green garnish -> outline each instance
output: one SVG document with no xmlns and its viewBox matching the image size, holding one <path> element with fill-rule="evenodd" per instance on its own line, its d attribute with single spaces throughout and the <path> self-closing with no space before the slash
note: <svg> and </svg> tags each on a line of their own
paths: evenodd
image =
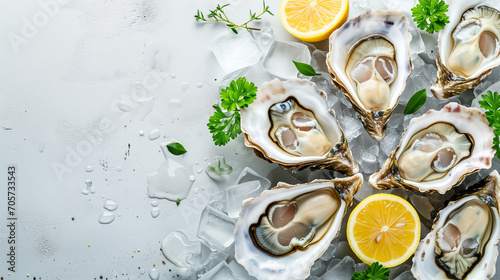
<svg viewBox="0 0 500 280">
<path fill-rule="evenodd" d="M 389 276 L 390 272 L 391 271 L 387 268 L 379 264 L 378 262 L 375 262 L 368 266 L 363 273 L 355 272 L 352 277 L 351 280 L 387 280 Z"/>
<path fill-rule="evenodd" d="M 183 145 L 177 142 L 173 142 L 175 143 L 171 143 L 167 144 L 167 147 L 168 151 L 174 155 L 181 155 L 187 152 L 183 146 Z"/>
<path fill-rule="evenodd" d="M 305 63 L 297 62 L 292 60 L 296 67 L 298 71 L 302 74 L 306 76 L 313 76 L 322 75 L 320 74 L 315 72 L 315 71 L 312 66 L 309 65 Z"/>
<path fill-rule="evenodd" d="M 493 93 L 490 91 L 488 91 L 487 94 L 481 95 L 483 100 L 478 102 L 481 107 L 486 110 L 485 115 L 489 122 L 490 126 L 494 128 L 493 132 L 495 136 L 493 140 L 493 147 L 496 151 L 496 156 L 500 159 L 500 138 L 499 140 L 500 134 L 500 96 L 497 91 Z"/>
<path fill-rule="evenodd" d="M 416 92 L 409 100 L 405 108 L 403 113 L 404 115 L 411 114 L 415 113 L 417 111 L 425 104 L 427 95 L 426 90 L 427 89 L 423 89 L 421 90 Z"/>
<path fill-rule="evenodd" d="M 261 30 L 257 28 L 249 27 L 248 26 L 249 23 L 254 20 L 260 20 L 262 15 L 266 13 L 270 14 L 270 15 L 274 16 L 274 14 L 269 10 L 269 6 L 266 5 L 265 1 L 263 1 L 263 11 L 259 14 L 253 13 L 250 9 L 250 19 L 245 22 L 241 24 L 236 24 L 230 20 L 223 9 L 231 4 L 226 4 L 221 7 L 219 3 L 214 10 L 209 10 L 209 13 L 206 18 L 203 13 L 198 8 L 196 16 L 194 14 L 196 21 L 213 22 L 226 22 L 226 26 L 231 29 L 234 33 L 238 34 L 237 28 L 243 28 L 248 31 L 253 30 Z"/>
<path fill-rule="evenodd" d="M 419 3 L 415 7 L 411 9 L 413 19 L 419 29 L 424 30 L 431 34 L 435 32 L 443 29 L 448 22 L 449 24 L 449 19 L 446 13 L 448 10 L 448 6 L 444 0 L 419 0 Z"/>
<path fill-rule="evenodd" d="M 240 109 L 245 108 L 253 102 L 256 98 L 256 93 L 258 89 L 254 84 L 247 81 L 245 77 L 240 77 L 235 81 L 231 81 L 230 85 L 220 91 L 221 105 L 212 105 L 216 112 L 209 118 L 209 122 L 207 125 L 212 134 L 212 138 L 215 143 L 215 145 L 222 146 L 228 143 L 230 139 L 234 139 L 241 133 L 240 120 Z"/>
<path fill-rule="evenodd" d="M 181 199 L 179 197 L 176 201 L 176 202 L 177 207 L 180 203 Z"/>
</svg>

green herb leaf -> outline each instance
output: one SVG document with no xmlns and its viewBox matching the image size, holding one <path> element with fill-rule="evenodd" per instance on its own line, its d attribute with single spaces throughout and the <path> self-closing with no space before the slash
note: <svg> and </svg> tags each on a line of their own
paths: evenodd
<svg viewBox="0 0 500 280">
<path fill-rule="evenodd" d="M 478 102 L 481 107 L 486 110 L 485 115 L 488 120 L 490 125 L 494 130 L 493 148 L 496 152 L 496 156 L 500 159 L 500 100 L 500 96 L 497 91 L 493 93 L 489 90 L 486 95 L 482 95 L 482 100 Z"/>
<path fill-rule="evenodd" d="M 212 134 L 212 138 L 215 144 L 219 146 L 222 146 L 226 144 L 232 139 L 234 139 L 242 132 L 240 124 L 241 120 L 240 109 L 248 107 L 256 98 L 256 93 L 258 89 L 253 83 L 247 81 L 245 77 L 241 77 L 236 80 L 231 81 L 229 86 L 221 90 L 220 95 L 221 101 L 221 105 L 212 105 L 215 110 L 214 114 L 210 116 L 208 124 L 209 130 Z"/>
<path fill-rule="evenodd" d="M 176 201 L 176 202 L 177 207 L 180 203 L 181 199 L 179 197 Z"/>
<path fill-rule="evenodd" d="M 226 4 L 222 6 L 218 5 L 214 10 L 209 10 L 209 13 L 205 19 L 203 13 L 198 10 L 196 15 L 194 15 L 196 21 L 213 22 L 225 22 L 227 27 L 232 30 L 236 34 L 238 34 L 237 28 L 242 28 L 248 31 L 253 30 L 261 30 L 257 28 L 249 27 L 248 28 L 248 24 L 254 20 L 260 20 L 262 15 L 266 13 L 270 14 L 270 15 L 274 16 L 274 14 L 269 10 L 269 6 L 266 5 L 264 0 L 263 3 L 263 9 L 260 14 L 254 13 L 250 10 L 250 19 L 245 22 L 241 24 L 236 24 L 229 19 L 224 10 L 224 8 L 231 4 Z"/>
<path fill-rule="evenodd" d="M 315 72 L 315 71 L 312 66 L 309 65 L 305 63 L 297 62 L 292 60 L 296 67 L 298 71 L 302 74 L 306 76 L 313 76 L 322 75 L 320 74 Z"/>
<path fill-rule="evenodd" d="M 391 271 L 387 268 L 381 265 L 377 262 L 375 262 L 368 266 L 363 273 L 355 272 L 352 277 L 351 280 L 387 280 L 389 276 L 390 272 Z"/>
<path fill-rule="evenodd" d="M 167 144 L 167 147 L 168 151 L 174 155 L 181 155 L 187 152 L 183 146 L 183 145 L 177 142 L 173 143 Z"/>
<path fill-rule="evenodd" d="M 405 108 L 403 113 L 404 115 L 411 114 L 415 113 L 416 112 L 425 104 L 427 96 L 426 89 L 422 89 L 414 94 L 409 100 Z"/>
<path fill-rule="evenodd" d="M 449 17 L 445 14 L 448 10 L 448 6 L 444 0 L 419 0 L 419 3 L 415 7 L 411 9 L 413 19 L 419 29 L 424 30 L 431 34 L 435 32 L 443 29 L 448 22 L 449 24 Z"/>
</svg>

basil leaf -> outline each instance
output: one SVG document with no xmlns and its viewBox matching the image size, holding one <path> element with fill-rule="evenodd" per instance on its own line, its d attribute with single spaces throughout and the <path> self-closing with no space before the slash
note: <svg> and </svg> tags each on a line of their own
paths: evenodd
<svg viewBox="0 0 500 280">
<path fill-rule="evenodd" d="M 417 111 L 425 104 L 427 95 L 426 90 L 427 89 L 422 89 L 414 94 L 409 100 L 405 108 L 403 113 L 404 115 L 411 114 L 415 113 Z"/>
<path fill-rule="evenodd" d="M 296 67 L 298 71 L 302 74 L 306 76 L 313 76 L 322 75 L 320 74 L 315 72 L 315 70 L 309 65 L 304 63 L 298 62 L 292 60 Z"/>
<path fill-rule="evenodd" d="M 174 155 L 181 155 L 187 152 L 184 147 L 180 143 L 176 142 L 175 143 L 171 143 L 167 145 L 167 147 L 168 151 Z"/>
</svg>

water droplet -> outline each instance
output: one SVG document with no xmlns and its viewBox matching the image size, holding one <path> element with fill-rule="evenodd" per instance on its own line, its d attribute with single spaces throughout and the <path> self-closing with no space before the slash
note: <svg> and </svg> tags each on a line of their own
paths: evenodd
<svg viewBox="0 0 500 280">
<path fill-rule="evenodd" d="M 93 166 L 89 165 L 85 168 L 86 173 L 87 172 L 92 172 L 93 170 Z"/>
<path fill-rule="evenodd" d="M 44 142 L 40 143 L 39 144 L 39 152 L 42 153 L 44 152 L 45 147 L 46 143 Z"/>
<path fill-rule="evenodd" d="M 88 193 L 90 192 L 84 189 L 82 189 L 81 192 L 82 194 L 86 195 L 90 194 Z"/>
<path fill-rule="evenodd" d="M 156 207 L 159 205 L 159 204 L 158 200 L 152 200 L 151 202 L 151 206 Z"/>
<path fill-rule="evenodd" d="M 117 166 L 116 169 L 119 173 L 120 172 L 123 170 L 123 167 L 121 166 Z"/>
<path fill-rule="evenodd" d="M 159 138 L 160 136 L 160 131 L 158 129 L 154 129 L 150 131 L 148 136 L 150 140 L 155 140 Z"/>
<path fill-rule="evenodd" d="M 159 217 L 158 216 L 160 213 L 160 209 L 157 207 L 153 207 L 151 210 L 151 214 L 153 218 Z"/>
<path fill-rule="evenodd" d="M 159 271 L 158 273 L 157 269 L 154 268 L 150 269 L 149 274 L 149 275 L 152 280 L 158 280 L 160 275 L 159 276 Z"/>
<path fill-rule="evenodd" d="M 139 135 L 142 136 L 144 136 L 144 131 L 140 130 L 142 131 L 139 131 Z"/>
<path fill-rule="evenodd" d="M 145 273 L 145 269 L 141 268 L 139 270 L 140 275 L 144 275 Z"/>
<path fill-rule="evenodd" d="M 197 170 L 197 173 L 200 174 L 203 172 L 204 168 L 201 168 Z"/>
<path fill-rule="evenodd" d="M 171 75 L 170 75 L 172 79 L 175 79 L 176 78 L 176 74 L 175 73 L 171 73 Z"/>
<path fill-rule="evenodd" d="M 273 38 L 274 34 L 273 30 L 269 27 L 265 27 L 267 28 L 262 29 L 261 34 L 261 43 L 264 45 L 268 45 L 271 41 Z"/>
<path fill-rule="evenodd" d="M 197 86 L 198 88 L 202 88 L 203 87 L 203 83 L 198 83 Z"/>
<path fill-rule="evenodd" d="M 183 82 L 181 85 L 181 90 L 183 91 L 187 91 L 188 87 L 189 89 L 189 84 L 187 82 Z"/>
<path fill-rule="evenodd" d="M 113 211 L 117 209 L 118 205 L 115 201 L 111 200 L 106 200 L 103 207 L 108 210 L 111 211 Z"/>
<path fill-rule="evenodd" d="M 198 194 L 199 192 L 198 188 L 195 188 L 194 191 L 195 194 Z"/>
<path fill-rule="evenodd" d="M 103 212 L 100 216 L 98 221 L 102 224 L 108 224 L 112 222 L 115 218 L 115 214 L 110 212 Z"/>
<path fill-rule="evenodd" d="M 190 175 L 189 178 L 191 181 L 195 181 L 195 176 L 194 175 Z"/>
<path fill-rule="evenodd" d="M 205 187 L 203 186 L 201 186 L 201 190 L 204 191 L 205 189 Z"/>
<path fill-rule="evenodd" d="M 122 177 L 118 177 L 118 181 L 122 181 Z"/>
</svg>

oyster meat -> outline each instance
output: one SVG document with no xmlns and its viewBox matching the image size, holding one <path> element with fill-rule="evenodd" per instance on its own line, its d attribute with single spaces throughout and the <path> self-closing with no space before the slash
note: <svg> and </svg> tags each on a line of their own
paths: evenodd
<svg viewBox="0 0 500 280">
<path fill-rule="evenodd" d="M 259 279 L 305 279 L 309 274 L 310 268 L 316 259 L 320 257 L 340 230 L 341 221 L 352 201 L 354 195 L 359 189 L 363 182 L 362 174 L 357 174 L 351 177 L 328 180 L 316 180 L 310 183 L 295 185 L 280 183 L 273 189 L 265 191 L 257 198 L 244 203 L 235 231 L 235 259 L 246 268 L 249 274 Z"/>
<path fill-rule="evenodd" d="M 436 98 L 443 100 L 458 95 L 464 91 L 475 87 L 496 67 L 500 64 L 500 2 L 495 0 L 455 0 L 449 4 L 449 13 L 450 23 L 439 33 L 437 62 L 438 70 L 437 83 L 430 88 Z"/>
<path fill-rule="evenodd" d="M 403 92 L 406 86 L 406 81 L 412 70 L 412 64 L 410 58 L 410 45 L 411 37 L 406 17 L 401 13 L 393 11 L 368 10 L 363 14 L 347 22 L 330 36 L 330 50 L 327 56 L 327 63 L 334 85 L 341 89 L 347 99 L 351 102 L 366 130 L 374 138 L 379 140 L 384 137 L 386 125 L 392 112 L 397 105 L 399 97 Z"/>
<path fill-rule="evenodd" d="M 330 168 L 351 175 L 357 173 L 358 165 L 354 160 L 343 132 L 336 119 L 333 111 L 329 110 L 326 98 L 326 94 L 318 89 L 315 84 L 307 80 L 296 79 L 283 82 L 276 79 L 270 82 L 263 84 L 257 93 L 257 98 L 249 107 L 241 109 L 241 127 L 244 134 L 246 146 L 254 148 L 256 155 L 268 161 L 278 163 L 287 169 L 322 168 Z"/>
<path fill-rule="evenodd" d="M 415 253 L 413 263 L 412 272 L 416 279 L 491 279 L 495 272 L 495 265 L 498 253 L 498 243 L 500 239 L 500 220 L 498 206 L 500 192 L 500 178 L 496 169 L 484 180 L 475 185 L 470 192 L 458 200 L 450 202 L 447 206 L 439 212 L 434 222 L 432 230 L 421 242 Z"/>
<path fill-rule="evenodd" d="M 481 169 L 491 167 L 491 161 L 495 153 L 492 148 L 494 134 L 484 114 L 480 110 L 473 108 L 468 108 L 453 102 L 447 105 L 440 111 L 430 110 L 422 116 L 411 120 L 403 136 L 399 145 L 386 161 L 379 172 L 371 175 L 369 181 L 375 188 L 384 189 L 398 187 L 425 192 L 438 192 L 443 193 L 462 182 L 466 176 Z"/>
</svg>

